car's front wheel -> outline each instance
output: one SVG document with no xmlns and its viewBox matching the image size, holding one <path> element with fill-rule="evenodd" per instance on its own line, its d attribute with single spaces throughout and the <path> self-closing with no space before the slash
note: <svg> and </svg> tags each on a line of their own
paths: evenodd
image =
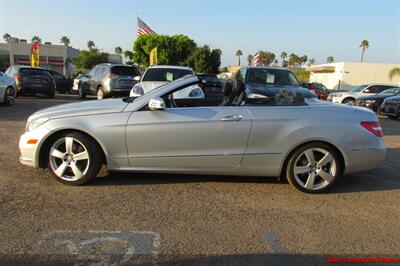
<svg viewBox="0 0 400 266">
<path fill-rule="evenodd" d="M 311 143 L 300 147 L 290 156 L 286 169 L 286 175 L 290 184 L 302 191 L 308 193 L 318 193 L 326 190 L 331 186 L 342 171 L 343 166 L 339 155 L 335 149 L 324 143 Z"/>
<path fill-rule="evenodd" d="M 351 98 L 347 98 L 342 101 L 343 104 L 354 105 L 355 101 L 355 99 Z"/>
<path fill-rule="evenodd" d="M 80 99 L 86 99 L 86 93 L 83 88 L 82 85 L 79 85 L 78 88 L 78 95 Z"/>
<path fill-rule="evenodd" d="M 65 184 L 72 185 L 80 185 L 85 183 L 96 177 L 96 176 L 99 171 L 102 164 L 102 152 L 97 143 L 90 138 L 80 133 L 67 133 L 59 136 L 52 141 L 50 148 L 48 151 L 48 167 L 53 176 L 59 181 Z"/>
</svg>

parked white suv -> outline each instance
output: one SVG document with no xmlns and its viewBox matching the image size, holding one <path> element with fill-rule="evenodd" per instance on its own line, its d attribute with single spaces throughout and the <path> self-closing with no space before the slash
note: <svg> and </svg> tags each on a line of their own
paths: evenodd
<svg viewBox="0 0 400 266">
<path fill-rule="evenodd" d="M 338 92 L 334 93 L 330 93 L 327 100 L 336 103 L 350 104 L 351 105 L 355 103 L 355 99 L 359 97 L 366 96 L 374 95 L 379 93 L 385 90 L 393 87 L 393 85 L 383 84 L 365 84 L 357 87 L 350 91 Z"/>
<path fill-rule="evenodd" d="M 188 67 L 177 66 L 163 65 L 158 65 L 156 66 L 150 66 L 145 72 L 138 83 L 131 89 L 130 96 L 133 97 L 137 97 L 142 95 L 158 87 L 180 78 L 189 75 L 195 75 L 192 69 Z M 191 98 L 205 98 L 205 95 L 202 89 L 197 85 L 193 85 L 177 92 L 173 94 L 174 99 Z"/>
</svg>

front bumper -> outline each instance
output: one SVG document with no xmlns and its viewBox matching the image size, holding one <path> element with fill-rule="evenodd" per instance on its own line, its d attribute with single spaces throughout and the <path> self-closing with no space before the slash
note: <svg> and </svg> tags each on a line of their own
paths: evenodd
<svg viewBox="0 0 400 266">
<path fill-rule="evenodd" d="M 25 133 L 20 137 L 19 146 L 20 152 L 21 154 L 19 159 L 21 164 L 29 166 L 39 168 L 39 152 L 46 138 L 51 131 L 42 125 L 33 130 Z M 36 143 L 33 143 L 32 140 L 36 140 Z"/>
</svg>

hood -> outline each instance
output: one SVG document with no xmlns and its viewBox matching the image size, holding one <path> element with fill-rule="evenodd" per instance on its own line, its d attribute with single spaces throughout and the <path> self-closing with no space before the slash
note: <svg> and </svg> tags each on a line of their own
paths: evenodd
<svg viewBox="0 0 400 266">
<path fill-rule="evenodd" d="M 46 117 L 51 119 L 64 117 L 68 117 L 89 115 L 120 112 L 125 108 L 128 103 L 125 102 L 121 99 L 107 99 L 105 100 L 95 100 L 87 101 L 76 103 L 71 103 L 59 105 L 37 111 L 28 118 L 28 122 L 29 121 L 36 119 L 40 117 Z"/>
<path fill-rule="evenodd" d="M 314 98 L 316 97 L 315 93 L 312 92 L 308 89 L 303 87 L 297 86 L 299 87 L 285 86 L 266 86 L 251 84 L 247 84 L 247 90 L 248 88 L 251 92 L 269 96 L 272 97 L 279 93 L 283 91 L 294 92 L 299 93 L 305 98 Z"/>
<path fill-rule="evenodd" d="M 142 87 L 144 91 L 144 93 L 146 93 L 160 86 L 168 83 L 169 82 L 161 81 L 143 81 L 145 82 L 141 82 Z"/>
</svg>

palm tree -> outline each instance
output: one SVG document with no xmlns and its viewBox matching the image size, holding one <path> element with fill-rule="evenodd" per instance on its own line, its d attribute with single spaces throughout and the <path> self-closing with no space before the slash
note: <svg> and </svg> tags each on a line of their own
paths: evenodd
<svg viewBox="0 0 400 266">
<path fill-rule="evenodd" d="M 393 81 L 394 77 L 398 76 L 400 79 L 400 67 L 395 67 L 391 69 L 389 73 L 389 77 L 391 81 L 392 79 Z"/>
<path fill-rule="evenodd" d="M 363 62 L 363 61 L 365 50 L 369 48 L 369 44 L 368 40 L 363 40 L 360 45 L 359 47 L 361 48 L 362 52 L 361 58 L 361 62 Z"/>
<path fill-rule="evenodd" d="M 326 59 L 327 63 L 331 63 L 334 62 L 334 57 L 331 56 L 327 57 L 327 61 Z"/>
<path fill-rule="evenodd" d="M 121 55 L 123 51 L 121 47 L 117 46 L 114 50 L 115 53 L 119 55 Z"/>
<path fill-rule="evenodd" d="M 35 35 L 35 37 L 34 35 L 31 40 L 32 44 L 33 42 L 37 42 L 41 43 L 42 41 L 40 37 Z"/>
<path fill-rule="evenodd" d="M 240 58 L 243 54 L 241 50 L 237 50 L 236 55 L 238 58 L 238 64 L 240 67 Z"/>
<path fill-rule="evenodd" d="M 310 66 L 314 64 L 315 62 L 315 60 L 316 59 L 312 58 L 308 60 L 308 65 Z"/>
<path fill-rule="evenodd" d="M 95 46 L 95 45 L 94 41 L 90 40 L 87 42 L 87 46 L 89 49 L 93 49 Z"/>
<path fill-rule="evenodd" d="M 250 66 L 252 64 L 253 56 L 254 55 L 249 54 L 247 58 L 248 64 Z"/>
<path fill-rule="evenodd" d="M 70 39 L 66 36 L 62 36 L 60 40 L 60 42 L 66 46 L 69 46 L 70 44 Z"/>
<path fill-rule="evenodd" d="M 288 56 L 286 52 L 283 51 L 280 55 L 280 56 L 282 59 L 282 67 L 283 65 L 283 64 L 285 60 L 286 57 L 287 59 L 287 55 Z"/>
<path fill-rule="evenodd" d="M 9 33 L 4 33 L 3 36 L 2 35 L 4 41 L 7 42 L 8 42 L 8 41 L 11 36 Z"/>
</svg>

